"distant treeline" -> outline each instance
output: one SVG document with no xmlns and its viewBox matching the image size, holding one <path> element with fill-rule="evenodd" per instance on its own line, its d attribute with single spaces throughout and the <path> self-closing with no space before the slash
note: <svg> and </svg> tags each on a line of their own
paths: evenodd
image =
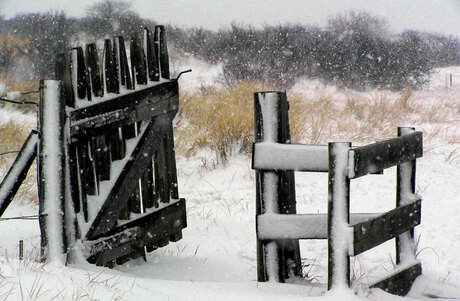
<svg viewBox="0 0 460 301">
<path fill-rule="evenodd" d="M 325 28 L 312 26 L 294 25 L 267 26 L 261 29 L 235 24 L 217 31 L 196 28 L 186 29 L 168 26 L 167 33 L 171 51 L 190 53 L 211 63 L 223 63 L 224 69 L 221 82 L 231 86 L 245 80 L 256 80 L 282 87 L 291 86 L 298 77 L 317 78 L 343 86 L 361 89 L 374 87 L 398 90 L 407 86 L 420 87 L 427 81 L 427 76 L 433 68 L 460 64 L 460 42 L 457 38 L 440 34 L 406 31 L 400 34 L 392 34 L 387 29 L 385 20 L 363 13 L 351 13 L 331 18 Z M 129 8 L 129 4 L 120 0 L 103 0 L 88 8 L 85 18 L 70 18 L 60 12 L 21 15 L 8 20 L 0 18 L 0 72 L 21 72 L 31 78 L 53 77 L 55 54 L 68 50 L 71 46 L 120 35 L 128 39 L 133 32 L 141 32 L 144 26 L 153 27 L 156 22 L 142 18 Z"/>
</svg>

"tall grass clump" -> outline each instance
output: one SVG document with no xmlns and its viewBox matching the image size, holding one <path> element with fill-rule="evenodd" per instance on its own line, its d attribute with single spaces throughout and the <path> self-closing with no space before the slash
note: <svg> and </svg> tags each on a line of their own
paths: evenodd
<svg viewBox="0 0 460 301">
<path fill-rule="evenodd" d="M 361 142 L 369 142 L 394 136 L 396 126 L 413 123 L 421 110 L 420 104 L 414 96 L 412 90 L 406 89 L 399 95 L 390 94 L 385 92 L 363 93 L 348 90 L 336 91 L 330 94 L 324 90 L 320 90 L 307 94 L 287 93 L 288 99 L 290 105 L 289 114 L 292 143 L 323 144 L 335 140 L 345 140 Z M 254 139 L 254 125 L 253 114 L 254 92 L 273 90 L 273 88 L 254 82 L 244 82 L 229 89 L 215 87 L 190 94 L 182 93 L 179 116 L 176 126 L 178 152 L 188 157 L 195 155 L 200 149 L 208 149 L 215 152 L 218 164 L 225 164 L 232 155 L 238 153 L 250 153 L 250 147 Z"/>
<path fill-rule="evenodd" d="M 215 152 L 218 164 L 226 164 L 232 155 L 250 153 L 250 148 L 254 140 L 254 92 L 273 90 L 273 87 L 266 86 L 257 82 L 244 82 L 229 89 L 218 87 L 207 89 L 191 94 L 182 93 L 179 116 L 176 128 L 177 134 L 177 151 L 187 157 L 194 155 L 201 149 L 208 149 Z M 291 107 L 290 113 L 295 112 L 290 118 L 292 136 L 296 137 L 304 128 L 295 121 L 301 120 L 298 115 L 300 111 L 292 108 L 297 108 L 296 101 L 300 98 L 288 96 Z"/>
<path fill-rule="evenodd" d="M 256 91 L 266 90 L 267 88 L 258 83 L 252 82 L 245 82 L 229 90 L 222 88 L 213 88 L 183 96 L 181 100 L 179 119 L 176 129 L 178 132 L 178 141 L 177 145 L 179 152 L 188 157 L 195 154 L 199 149 L 209 149 L 215 152 L 218 163 L 225 164 L 231 155 L 238 153 L 242 153 L 247 152 L 253 141 L 253 130 L 254 126 L 253 111 L 253 93 Z"/>
</svg>

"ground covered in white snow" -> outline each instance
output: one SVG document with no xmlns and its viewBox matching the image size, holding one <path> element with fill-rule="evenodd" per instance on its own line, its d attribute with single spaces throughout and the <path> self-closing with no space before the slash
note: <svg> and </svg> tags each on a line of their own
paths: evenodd
<svg viewBox="0 0 460 301">
<path fill-rule="evenodd" d="M 0 300 L 230 300 L 347 300 L 351 299 L 390 300 L 402 299 L 377 290 L 367 290 L 364 285 L 391 271 L 394 258 L 394 241 L 389 242 L 352 259 L 353 286 L 358 295 L 343 291 L 324 293 L 327 276 L 327 245 L 325 240 L 302 241 L 301 247 L 304 264 L 305 280 L 296 284 L 256 283 L 255 192 L 254 173 L 250 166 L 250 158 L 246 156 L 234 156 L 226 166 L 209 167 L 215 159 L 213 153 L 203 150 L 190 159 L 178 157 L 179 194 L 187 200 L 188 227 L 183 231 L 183 239 L 149 254 L 146 262 L 140 259 L 112 269 L 100 268 L 84 263 L 64 267 L 54 263 L 38 263 L 39 229 L 37 220 L 0 220 Z M 415 231 L 418 243 L 416 256 L 422 263 L 424 276 L 418 279 L 408 297 L 417 300 L 436 296 L 445 299 L 460 300 L 460 160 L 456 151 L 460 144 L 448 144 L 439 139 L 425 145 L 425 156 L 417 162 L 417 193 L 423 197 L 422 210 L 422 223 Z M 395 199 L 395 168 L 380 175 L 367 176 L 351 182 L 351 212 L 384 212 L 393 208 Z M 296 190 L 299 213 L 325 213 L 327 209 L 327 173 L 296 173 Z M 15 200 L 2 217 L 37 215 L 37 206 Z M 433 96 L 443 93 L 460 93 L 460 82 L 454 83 L 457 90 L 446 91 L 442 73 L 425 93 Z M 18 240 L 24 240 L 25 260 L 18 260 Z M 460 79 L 460 67 L 442 72 L 457 72 L 454 78 Z M 458 131 L 460 119 L 453 126 Z"/>
</svg>

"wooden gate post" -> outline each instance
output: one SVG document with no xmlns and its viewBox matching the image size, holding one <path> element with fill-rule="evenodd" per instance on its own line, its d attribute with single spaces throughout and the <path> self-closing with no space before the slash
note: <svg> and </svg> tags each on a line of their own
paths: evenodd
<svg viewBox="0 0 460 301">
<path fill-rule="evenodd" d="M 64 133 L 65 113 L 64 108 L 65 104 L 61 98 L 61 82 L 54 80 L 41 80 L 40 85 L 39 128 L 41 137 L 38 148 L 39 152 L 38 168 L 39 210 L 40 216 L 39 220 L 41 233 L 41 252 L 42 258 L 59 262 L 64 263 L 65 244 L 64 217 L 65 181 L 65 156 Z"/>
<path fill-rule="evenodd" d="M 257 273 L 259 282 L 270 281 L 282 282 L 291 277 L 301 275 L 301 269 L 300 250 L 298 240 L 269 241 L 265 240 L 257 240 Z M 260 92 L 254 94 L 255 126 L 255 142 L 265 142 L 290 143 L 290 136 L 288 112 L 289 105 L 287 101 L 286 93 L 280 92 Z M 292 171 L 256 171 L 256 216 L 263 214 L 277 213 L 282 214 L 296 214 L 296 209 L 294 175 Z"/>
<path fill-rule="evenodd" d="M 397 165 L 396 201 L 396 208 L 407 204 L 412 200 L 406 196 L 411 195 L 415 195 L 416 171 L 416 161 L 415 159 L 411 161 Z M 414 231 L 412 228 L 411 230 L 397 237 L 396 238 L 396 264 L 401 264 L 399 263 L 415 260 L 414 245 Z M 414 127 L 398 127 L 397 133 L 398 137 L 416 132 Z"/>
<path fill-rule="evenodd" d="M 348 248 L 350 239 L 349 231 L 348 227 L 350 219 L 349 207 L 350 201 L 350 180 L 348 176 L 348 152 L 351 147 L 351 142 L 338 142 L 334 143 L 329 143 L 329 162 L 328 185 L 328 218 L 327 222 L 328 238 L 328 290 L 336 286 L 350 286 L 350 261 Z"/>
</svg>

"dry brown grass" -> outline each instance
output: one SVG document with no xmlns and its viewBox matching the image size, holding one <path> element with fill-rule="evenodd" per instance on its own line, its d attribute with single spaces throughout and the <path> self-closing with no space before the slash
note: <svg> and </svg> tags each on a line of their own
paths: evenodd
<svg viewBox="0 0 460 301">
<path fill-rule="evenodd" d="M 16 80 L 9 76 L 4 73 L 0 72 L 0 81 L 6 85 L 7 91 L 14 92 L 24 92 L 37 91 L 39 87 L 39 81 L 20 81 Z M 33 105 L 20 105 L 2 102 L 0 102 L 0 107 L 11 109 L 19 111 L 26 113 L 35 112 L 37 107 Z M 33 93 L 24 96 L 20 101 L 27 101 L 38 102 L 39 94 L 37 93 Z"/>
<path fill-rule="evenodd" d="M 180 152 L 187 156 L 195 154 L 199 149 L 208 148 L 216 153 L 216 157 L 220 163 L 226 163 L 229 157 L 234 153 L 247 151 L 253 140 L 253 129 L 254 125 L 253 116 L 253 95 L 254 91 L 263 90 L 268 88 L 256 83 L 245 83 L 231 90 L 221 89 L 211 89 L 189 95 L 185 95 L 181 97 L 179 120 L 176 127 L 178 140 L 177 147 Z"/>
<path fill-rule="evenodd" d="M 324 144 L 330 141 L 351 141 L 359 143 L 367 143 L 396 136 L 396 126 L 428 124 L 431 130 L 425 129 L 425 141 L 437 139 L 449 144 L 459 143 L 458 127 L 452 128 L 452 122 L 460 118 L 460 100 L 449 97 L 427 103 L 420 93 L 408 88 L 398 94 L 382 91 L 363 93 L 348 90 L 329 93 L 325 90 L 303 95 L 288 93 L 291 134 L 293 143 Z M 267 87 L 257 83 L 244 83 L 230 90 L 215 88 L 188 95 L 183 95 L 181 99 L 181 109 L 178 119 L 177 133 L 179 153 L 189 156 L 204 148 L 215 150 L 219 162 L 225 163 L 233 153 L 248 152 L 253 139 L 253 95 L 254 91 L 272 90 L 272 87 Z"/>
</svg>

